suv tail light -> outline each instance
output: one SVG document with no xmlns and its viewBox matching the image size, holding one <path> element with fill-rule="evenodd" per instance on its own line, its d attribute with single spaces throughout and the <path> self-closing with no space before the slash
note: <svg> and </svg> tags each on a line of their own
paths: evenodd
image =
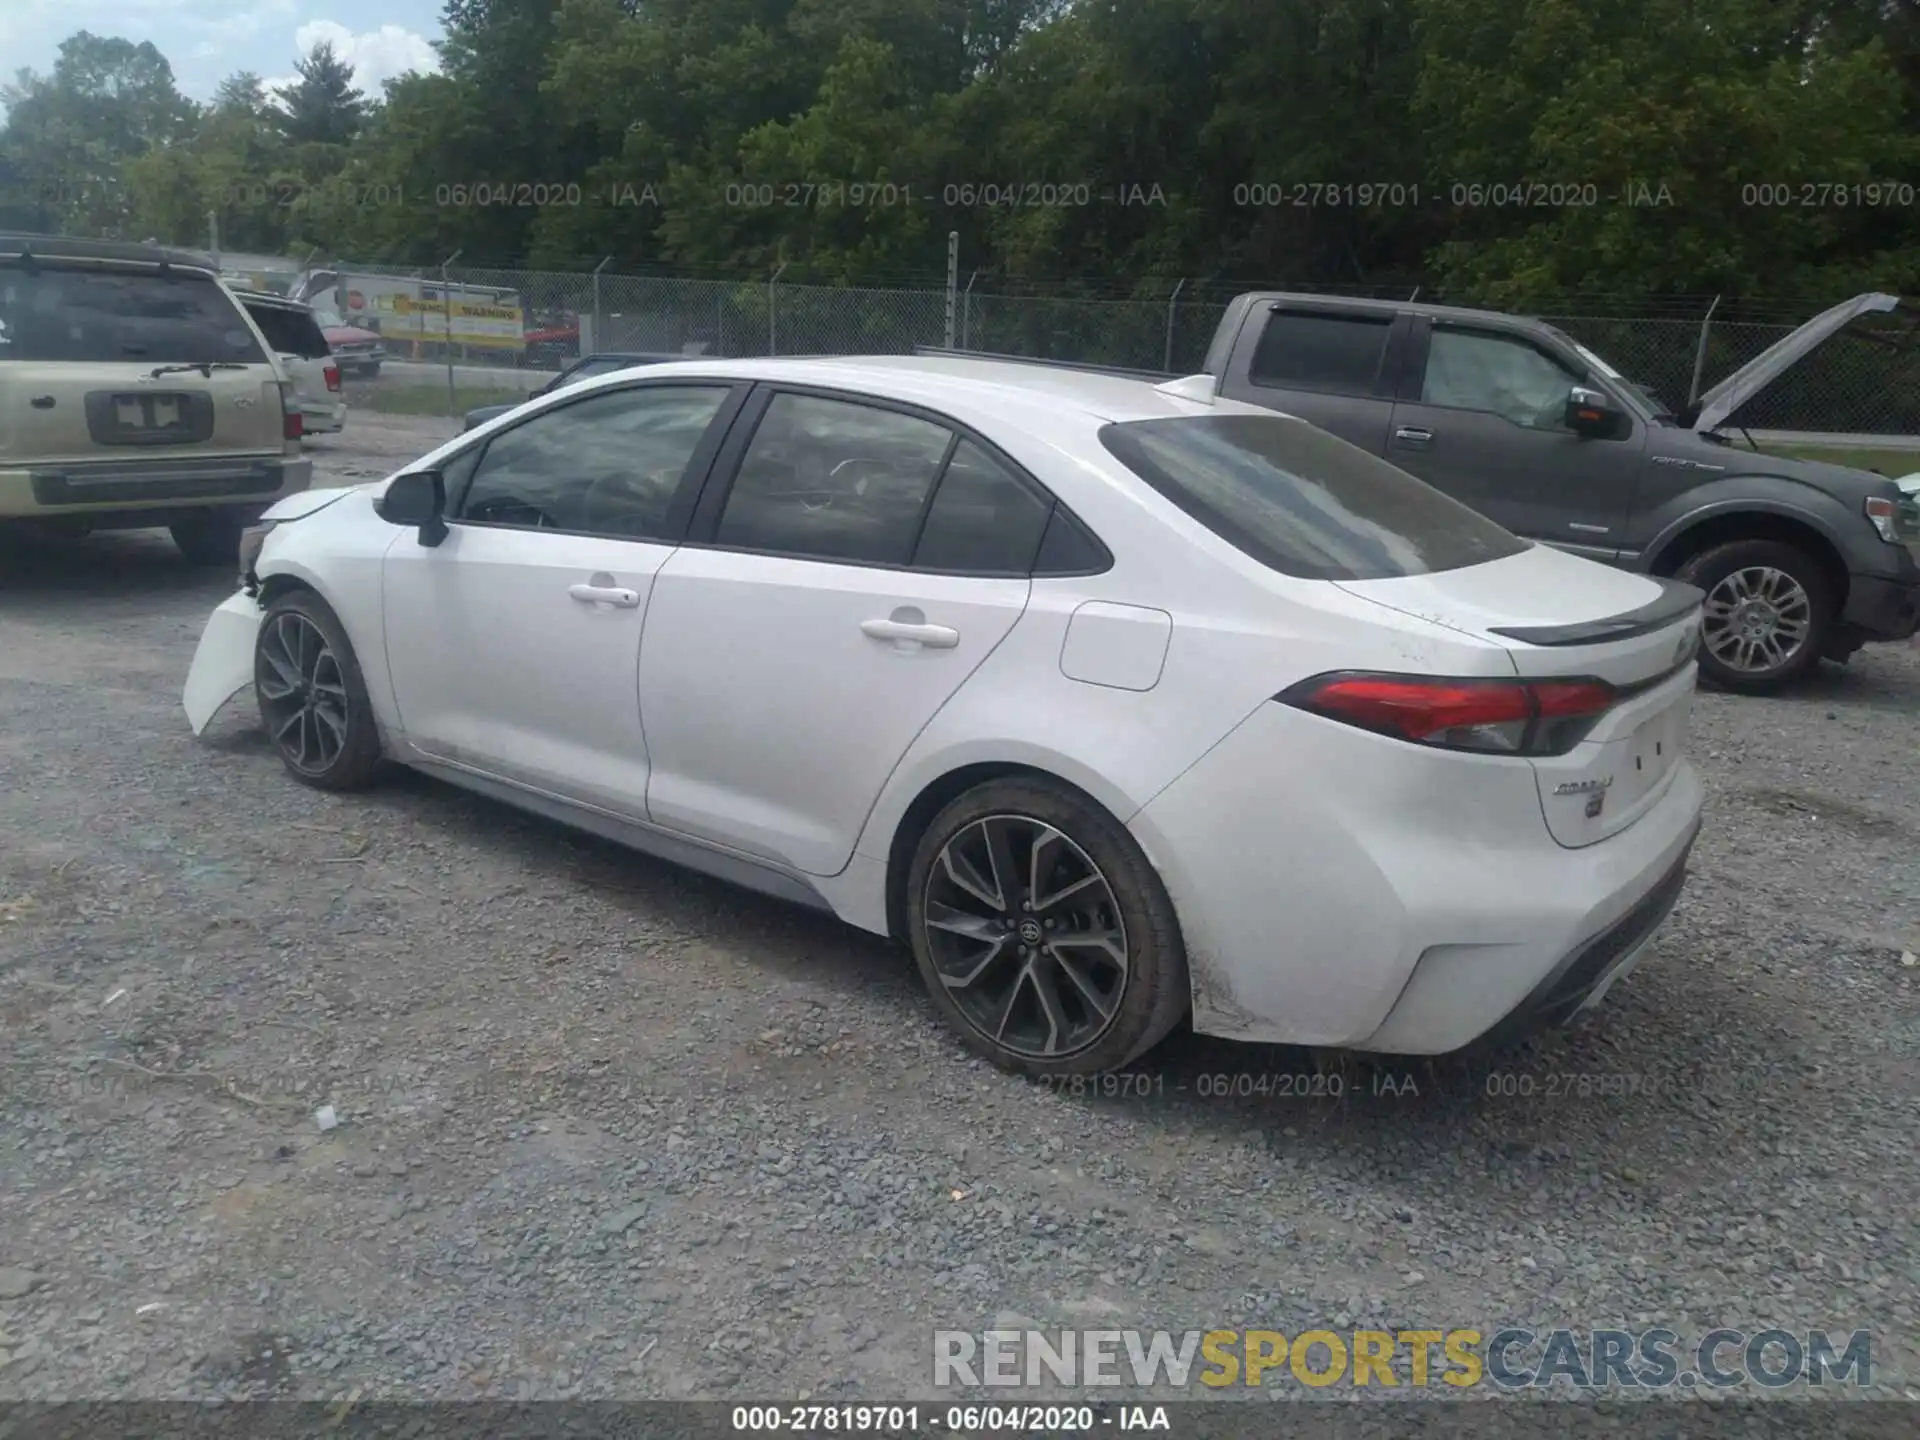
<svg viewBox="0 0 1920 1440">
<path fill-rule="evenodd" d="M 342 378 L 338 365 L 330 361 L 323 367 L 323 374 L 325 386 L 328 391 L 334 393 L 340 392 L 342 388 Z"/>
<path fill-rule="evenodd" d="M 1436 748 L 1513 756 L 1547 756 L 1565 753 L 1579 743 L 1617 700 L 1617 691 L 1604 680 L 1585 678 L 1546 681 L 1461 679 L 1341 671 L 1308 679 L 1275 697 L 1284 704 L 1380 734 Z"/>
<path fill-rule="evenodd" d="M 303 417 L 298 405 L 294 389 L 290 382 L 282 381 L 279 385 L 283 415 L 283 438 L 288 441 L 297 441 L 303 437 Z"/>
</svg>

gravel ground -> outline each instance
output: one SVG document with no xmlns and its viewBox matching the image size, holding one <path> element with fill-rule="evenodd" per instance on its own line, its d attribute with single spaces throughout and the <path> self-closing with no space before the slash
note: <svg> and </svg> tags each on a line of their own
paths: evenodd
<svg viewBox="0 0 1920 1440">
<path fill-rule="evenodd" d="M 629 854 L 414 776 L 346 800 L 319 796 L 287 778 L 242 703 L 194 741 L 177 698 L 193 645 L 227 578 L 185 568 L 163 536 L 137 533 L 0 557 L 0 1398 L 222 1396 L 931 1398 L 930 1329 L 987 1325 L 1529 1327 L 1872 1329 L 1876 1393 L 1920 1399 L 1920 1105 L 1920 970 L 1901 963 L 1920 919 L 1920 649 L 1878 646 L 1786 700 L 1701 697 L 1693 748 L 1711 793 L 1694 879 L 1652 956 L 1588 1023 L 1501 1056 L 1393 1072 L 1319 1060 L 1340 1099 L 1213 1095 L 1214 1077 L 1298 1074 L 1315 1057 L 1176 1036 L 1123 1097 L 1057 1094 L 981 1066 L 938 1025 L 902 953 L 825 920 Z M 431 444 L 443 423 L 356 415 L 346 436 L 313 444 L 325 475 L 371 479 Z"/>
</svg>

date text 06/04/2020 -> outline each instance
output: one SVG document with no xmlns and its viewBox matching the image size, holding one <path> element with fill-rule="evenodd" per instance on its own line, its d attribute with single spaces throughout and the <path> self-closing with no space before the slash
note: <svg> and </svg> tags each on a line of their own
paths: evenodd
<svg viewBox="0 0 1920 1440">
<path fill-rule="evenodd" d="M 730 1419 L 734 1432 L 835 1433 L 907 1436 L 925 1429 L 959 1433 L 990 1432 L 1034 1432 L 1052 1434 L 1091 1431 L 1101 1427 L 1121 1431 L 1172 1429 L 1164 1405 L 1003 1404 L 926 1407 L 915 1405 L 801 1405 L 749 1405 L 732 1407 Z"/>
</svg>

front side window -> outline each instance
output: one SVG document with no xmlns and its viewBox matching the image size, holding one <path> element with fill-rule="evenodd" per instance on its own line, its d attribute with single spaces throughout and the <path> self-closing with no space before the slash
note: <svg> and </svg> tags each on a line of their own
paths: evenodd
<svg viewBox="0 0 1920 1440">
<path fill-rule="evenodd" d="M 1432 333 L 1421 403 L 1490 412 L 1526 429 L 1565 430 L 1565 411 L 1569 393 L 1583 378 L 1531 345 L 1513 338 L 1481 332 L 1436 327 Z"/>
<path fill-rule="evenodd" d="M 190 363 L 264 363 L 266 357 L 235 300 L 210 276 L 177 269 L 169 272 L 66 268 L 43 263 L 29 268 L 13 263 L 0 269 L 0 360 L 147 364 Z"/>
<path fill-rule="evenodd" d="M 772 398 L 746 450 L 722 512 L 715 539 L 719 545 L 811 558 L 903 566 L 910 562 L 928 500 L 956 437 L 950 429 L 925 419 L 860 403 L 784 392 Z"/>
<path fill-rule="evenodd" d="M 1242 552 L 1283 574 L 1308 579 L 1357 580 L 1410 576 L 1460 568 L 1523 552 L 1527 543 L 1397 467 L 1304 421 L 1278 415 L 1226 414 L 1108 424 L 1099 433 L 1104 447 L 1160 494 Z"/>
<path fill-rule="evenodd" d="M 487 444 L 461 502 L 458 518 L 466 522 L 592 534 L 632 540 L 664 539 L 673 502 L 693 456 L 729 392 L 725 385 L 689 385 L 613 391 L 547 412 L 498 435 Z"/>
</svg>

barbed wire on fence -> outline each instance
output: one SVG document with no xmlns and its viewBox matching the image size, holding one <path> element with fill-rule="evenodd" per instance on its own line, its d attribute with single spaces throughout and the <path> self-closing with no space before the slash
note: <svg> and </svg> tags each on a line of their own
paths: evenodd
<svg viewBox="0 0 1920 1440">
<path fill-rule="evenodd" d="M 414 327 L 398 357 L 549 371 L 590 350 L 733 356 L 912 353 L 919 346 L 945 346 L 1044 359 L 1186 373 L 1199 370 L 1231 297 L 1255 289 L 1471 305 L 1472 297 L 1396 282 L 1343 286 L 1203 279 L 1072 285 L 958 270 L 943 283 L 850 285 L 784 282 L 778 275 L 726 278 L 669 274 L 382 266 L 335 262 L 341 295 L 385 281 L 409 281 L 425 303 L 490 299 L 521 313 L 521 330 L 487 337 L 434 335 L 432 322 Z M 1532 311 L 1598 354 L 1677 413 L 1703 391 L 1842 296 L 1779 297 L 1635 296 L 1573 289 Z M 1869 318 L 1811 353 L 1733 417 L 1753 429 L 1920 434 L 1920 351 L 1877 343 L 1893 334 L 1887 323 Z"/>
</svg>

